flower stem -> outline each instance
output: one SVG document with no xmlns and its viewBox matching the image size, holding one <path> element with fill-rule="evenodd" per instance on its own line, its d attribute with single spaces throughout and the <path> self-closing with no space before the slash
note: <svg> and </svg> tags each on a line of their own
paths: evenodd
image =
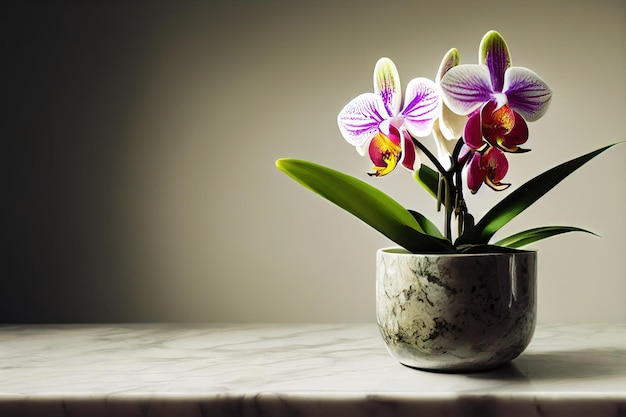
<svg viewBox="0 0 626 417">
<path fill-rule="evenodd" d="M 443 175 L 445 176 L 446 172 L 447 172 L 443 167 L 435 156 L 431 153 L 429 149 L 425 147 L 422 143 L 415 138 L 411 136 L 412 141 L 416 147 L 420 149 L 428 158 L 435 166 L 438 171 Z"/>
<path fill-rule="evenodd" d="M 452 195 L 457 193 L 454 184 L 453 170 L 449 171 L 445 169 L 431 151 L 418 140 L 411 136 L 413 144 L 426 155 L 426 156 L 433 164 L 439 172 L 440 176 L 438 199 L 438 205 L 441 204 L 442 194 L 441 186 L 443 185 L 443 204 L 445 208 L 444 221 L 444 229 L 446 238 L 452 242 L 452 225 L 451 227 L 453 209 L 452 204 L 453 200 Z"/>
<path fill-rule="evenodd" d="M 452 165 L 451 172 L 454 172 L 455 176 L 456 189 L 455 204 L 455 213 L 457 220 L 457 236 L 462 236 L 465 230 L 467 209 L 463 195 L 462 170 L 464 163 L 459 163 L 459 156 L 464 142 L 462 138 L 460 138 L 455 147 L 452 154 Z"/>
<path fill-rule="evenodd" d="M 467 209 L 463 195 L 462 172 L 463 163 L 459 163 L 459 156 L 464 142 L 461 137 L 458 141 L 451 156 L 452 164 L 450 169 L 446 170 L 432 152 L 427 148 L 418 140 L 411 136 L 414 146 L 421 150 L 436 168 L 440 174 L 437 201 L 439 211 L 442 201 L 445 208 L 444 219 L 444 227 L 445 235 L 448 240 L 452 241 L 452 215 L 454 214 L 457 225 L 457 235 L 461 236 L 464 232 Z"/>
<path fill-rule="evenodd" d="M 453 212 L 451 203 L 452 199 L 452 190 L 454 187 L 450 180 L 449 175 L 444 175 L 445 194 L 445 198 L 444 203 L 445 208 L 444 225 L 445 235 L 448 240 L 452 242 L 452 212 Z"/>
</svg>

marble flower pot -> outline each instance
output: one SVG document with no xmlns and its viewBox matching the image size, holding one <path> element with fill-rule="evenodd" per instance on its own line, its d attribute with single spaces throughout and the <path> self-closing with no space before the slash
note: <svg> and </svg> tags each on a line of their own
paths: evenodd
<svg viewBox="0 0 626 417">
<path fill-rule="evenodd" d="M 377 251 L 376 307 L 378 327 L 389 351 L 400 363 L 418 369 L 443 372 L 471 372 L 492 369 L 513 360 L 528 346 L 534 332 L 536 320 L 536 251 L 521 251 L 514 253 L 422 255 L 410 253 L 400 248 L 388 248 Z"/>
</svg>

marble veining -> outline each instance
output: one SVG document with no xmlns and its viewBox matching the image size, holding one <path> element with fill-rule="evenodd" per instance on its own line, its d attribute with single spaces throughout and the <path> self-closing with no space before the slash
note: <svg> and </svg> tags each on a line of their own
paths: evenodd
<svg viewBox="0 0 626 417">
<path fill-rule="evenodd" d="M 536 252 L 482 254 L 478 255 L 416 255 L 396 247 L 377 251 L 377 275 L 376 288 L 377 322 L 389 350 L 401 363 L 418 368 L 450 372 L 481 370 L 497 367 L 517 357 L 527 346 L 534 332 L 536 317 Z"/>
<path fill-rule="evenodd" d="M 626 416 L 626 325 L 539 325 L 527 350 L 507 366 L 483 373 L 441 374 L 420 371 L 400 365 L 387 351 L 375 324 L 224 325 L 204 324 L 117 324 L 113 325 L 25 325 L 0 327 L 0 416 L 262 416 L 441 416 Z"/>
</svg>

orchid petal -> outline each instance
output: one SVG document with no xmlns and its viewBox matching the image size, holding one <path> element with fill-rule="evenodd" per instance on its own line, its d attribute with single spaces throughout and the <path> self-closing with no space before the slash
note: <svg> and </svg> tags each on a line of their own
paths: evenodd
<svg viewBox="0 0 626 417">
<path fill-rule="evenodd" d="M 466 123 L 468 119 L 467 116 L 459 115 L 451 111 L 447 105 L 443 104 L 441 116 L 440 116 L 438 125 L 441 132 L 445 138 L 449 140 L 458 139 L 462 136 Z"/>
<path fill-rule="evenodd" d="M 472 112 L 491 99 L 494 93 L 491 84 L 489 70 L 485 65 L 460 65 L 450 69 L 444 76 L 441 81 L 441 87 L 443 94 L 444 103 L 455 113 L 462 115 L 466 115 Z"/>
<path fill-rule="evenodd" d="M 358 147 L 366 145 L 369 140 L 377 133 L 380 124 L 386 117 L 386 111 L 380 96 L 372 93 L 364 93 L 354 99 L 345 106 L 340 112 L 337 119 L 340 132 L 346 141 L 353 145 Z"/>
<path fill-rule="evenodd" d="M 392 60 L 383 57 L 379 59 L 375 66 L 374 75 L 374 90 L 376 94 L 380 96 L 389 117 L 397 115 L 400 110 L 402 98 L 402 94 L 399 74 L 395 65 Z"/>
<path fill-rule="evenodd" d="M 511 184 L 510 183 L 506 183 L 498 182 L 496 183 L 487 176 L 486 175 L 485 182 L 489 187 L 495 191 L 501 191 L 505 190 L 511 186 Z"/>
<path fill-rule="evenodd" d="M 374 164 L 374 172 L 369 174 L 375 176 L 382 176 L 387 174 L 394 170 L 401 156 L 401 139 L 399 131 L 394 127 L 389 125 L 390 129 L 388 134 L 379 131 L 370 142 L 369 151 L 370 158 Z"/>
<path fill-rule="evenodd" d="M 466 162 L 470 155 L 472 155 L 473 150 L 465 144 L 463 144 L 459 152 L 458 158 L 458 162 L 462 164 Z"/>
<path fill-rule="evenodd" d="M 535 121 L 544 115 L 548 108 L 551 98 L 551 90 L 543 80 L 535 72 L 523 67 L 511 67 L 505 72 L 503 91 L 508 96 L 509 105 L 518 112 L 528 121 Z"/>
<path fill-rule="evenodd" d="M 383 136 L 388 141 L 395 146 L 400 147 L 404 136 L 403 135 L 395 120 L 391 119 L 387 119 L 379 125 L 379 131 Z"/>
<path fill-rule="evenodd" d="M 483 144 L 482 127 L 482 123 L 481 112 L 475 112 L 468 120 L 465 126 L 463 138 L 466 145 L 472 149 L 475 150 L 482 148 Z"/>
<path fill-rule="evenodd" d="M 460 54 L 456 48 L 452 48 L 445 54 L 442 60 L 436 76 L 436 82 L 439 83 L 445 74 L 452 68 L 460 64 Z"/>
<path fill-rule="evenodd" d="M 467 118 L 452 112 L 447 105 L 443 104 L 441 117 L 439 119 L 439 132 L 444 138 L 449 140 L 458 139 L 461 137 Z M 452 68 L 460 64 L 460 54 L 456 48 L 451 48 L 444 56 L 440 65 L 436 78 L 436 83 L 440 85 L 441 80 L 446 73 Z"/>
<path fill-rule="evenodd" d="M 482 125 L 482 132 L 483 136 L 490 144 L 495 145 L 511 132 L 514 126 L 515 120 L 515 113 L 507 104 L 499 107 L 496 101 L 490 101 L 481 109 Z"/>
<path fill-rule="evenodd" d="M 485 172 L 481 168 L 481 156 L 479 152 L 475 152 L 468 163 L 467 176 L 467 184 L 468 188 L 473 194 L 476 193 L 481 186 L 485 179 Z"/>
<path fill-rule="evenodd" d="M 401 114 L 405 119 L 405 126 L 411 135 L 419 137 L 423 137 L 427 136 L 431 133 L 433 124 L 440 112 L 441 108 L 441 97 L 435 83 L 431 80 L 424 78 L 415 78 L 410 81 L 407 87 L 405 98 L 405 106 Z"/>
<path fill-rule="evenodd" d="M 499 33 L 493 30 L 486 33 L 482 38 L 479 49 L 479 63 L 487 66 L 489 70 L 491 81 L 494 91 L 499 92 L 503 91 L 505 72 L 511 65 L 511 60 L 507 44 Z"/>
<path fill-rule="evenodd" d="M 529 133 L 528 126 L 526 122 L 520 114 L 514 112 L 515 119 L 513 129 L 506 135 L 500 140 L 498 140 L 498 146 L 502 149 L 508 152 L 522 152 L 524 151 L 517 146 L 525 143 L 528 139 Z"/>
<path fill-rule="evenodd" d="M 356 149 L 358 153 L 360 156 L 364 156 L 367 154 L 369 147 L 370 141 L 366 141 L 363 145 L 357 146 L 356 145 Z"/>
<path fill-rule="evenodd" d="M 441 123 L 435 123 L 432 133 L 435 139 L 437 150 L 439 163 L 448 171 L 452 166 L 452 160 L 451 156 L 453 152 L 457 142 L 457 140 L 448 140 L 445 136 L 440 129 Z"/>
<path fill-rule="evenodd" d="M 410 171 L 414 171 L 415 167 L 420 165 L 420 159 L 416 152 L 415 148 L 410 138 L 403 137 L 403 146 L 401 158 L 402 160 L 402 165 Z"/>
<path fill-rule="evenodd" d="M 508 161 L 504 153 L 499 149 L 495 147 L 491 147 L 482 155 L 481 162 L 481 168 L 485 173 L 487 178 L 495 185 L 499 185 L 501 180 L 504 178 L 508 170 Z"/>
</svg>

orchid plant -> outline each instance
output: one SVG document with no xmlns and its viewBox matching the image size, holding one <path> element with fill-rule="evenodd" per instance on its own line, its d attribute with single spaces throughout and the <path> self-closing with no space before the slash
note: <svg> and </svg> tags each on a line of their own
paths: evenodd
<svg viewBox="0 0 626 417">
<path fill-rule="evenodd" d="M 371 176 L 383 177 L 400 166 L 412 173 L 417 181 L 436 199 L 437 208 L 443 211 L 443 232 L 422 214 L 406 209 L 390 197 L 364 181 L 311 162 L 287 158 L 276 161 L 278 168 L 306 187 L 356 216 L 407 250 L 414 253 L 487 252 L 511 251 L 541 239 L 573 231 L 593 233 L 584 229 L 568 226 L 552 226 L 530 229 L 491 243 L 496 232 L 569 175 L 590 160 L 615 144 L 609 145 L 561 164 L 537 176 L 510 193 L 476 222 L 468 211 L 464 196 L 464 188 L 475 194 L 485 185 L 499 193 L 511 185 L 504 182 L 508 169 L 507 155 L 528 152 L 523 146 L 529 138 L 528 124 L 542 117 L 548 109 L 552 94 L 547 84 L 534 72 L 527 68 L 512 66 L 511 56 L 506 42 L 497 31 L 488 31 L 479 44 L 479 64 L 461 64 L 458 49 L 450 49 L 444 56 L 434 81 L 423 77 L 410 79 L 403 97 L 398 69 L 389 58 L 382 58 L 376 63 L 374 71 L 374 92 L 362 94 L 352 100 L 339 112 L 337 120 L 341 135 L 363 156 L 367 155 L 373 164 Z M 431 135 L 435 138 L 436 156 L 424 144 L 424 139 Z"/>
</svg>

